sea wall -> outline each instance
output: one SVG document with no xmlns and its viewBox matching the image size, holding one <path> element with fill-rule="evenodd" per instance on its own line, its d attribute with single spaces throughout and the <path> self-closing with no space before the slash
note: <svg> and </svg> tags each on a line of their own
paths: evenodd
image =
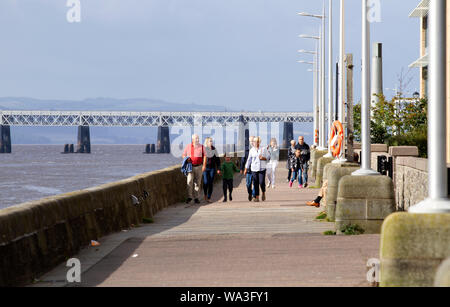
<svg viewBox="0 0 450 307">
<path fill-rule="evenodd" d="M 79 191 L 59 195 L 0 210 L 0 286 L 18 286 L 30 283 L 36 278 L 78 253 L 81 248 L 89 245 L 92 240 L 99 240 L 102 236 L 123 230 L 142 223 L 143 218 L 151 218 L 159 211 L 171 205 L 184 201 L 186 197 L 186 177 L 182 174 L 179 165 L 161 170 L 136 176 L 125 180 Z M 234 163 L 240 159 L 233 158 Z"/>
</svg>

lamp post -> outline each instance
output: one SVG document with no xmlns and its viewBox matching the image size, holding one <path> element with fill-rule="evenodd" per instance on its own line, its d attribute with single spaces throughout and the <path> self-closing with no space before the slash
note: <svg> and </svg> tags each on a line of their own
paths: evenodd
<svg viewBox="0 0 450 307">
<path fill-rule="evenodd" d="M 415 213 L 450 213 L 450 201 L 448 197 L 446 157 L 446 144 L 445 140 L 446 132 L 446 84 L 447 80 L 446 75 L 446 17 L 447 7 L 446 0 L 431 0 L 429 10 L 429 58 L 430 56 L 428 87 L 429 87 L 428 136 L 428 198 L 422 202 L 410 208 L 408 212 Z"/>
<path fill-rule="evenodd" d="M 362 0 L 362 73 L 361 77 L 362 81 L 361 88 L 361 103 L 362 101 L 361 111 L 361 168 L 355 172 L 352 173 L 353 176 L 359 176 L 380 175 L 379 173 L 371 169 L 371 150 L 370 127 L 370 107 L 371 103 L 370 94 L 370 25 L 367 16 L 367 0 Z"/>
<path fill-rule="evenodd" d="M 313 72 L 313 78 L 314 106 L 314 134 L 313 132 L 314 138 L 314 145 L 316 146 L 320 145 L 316 142 L 315 135 L 317 131 L 318 133 L 319 128 L 319 124 L 318 120 L 319 116 L 318 112 L 319 110 L 319 105 L 317 97 L 318 97 L 318 70 L 316 66 L 318 57 L 317 46 L 316 47 L 316 51 L 298 50 L 299 53 L 310 54 L 314 55 L 314 59 L 313 68 L 312 70 L 308 70 Z M 301 61 L 298 63 L 311 64 L 311 62 Z"/>
<path fill-rule="evenodd" d="M 318 82 L 318 100 L 319 120 L 318 132 L 319 130 L 319 148 L 323 149 L 324 143 L 325 119 L 325 110 L 324 97 L 322 89 L 324 89 L 324 78 L 322 62 L 323 55 L 317 49 L 317 54 L 318 54 L 317 58 L 318 76 L 319 81 Z M 320 45 L 322 38 L 321 36 L 302 35 L 298 36 L 302 38 L 314 39 L 318 41 L 318 46 Z M 304 14 L 303 12 L 298 14 Z M 319 49 L 319 47 L 316 48 Z"/>
<path fill-rule="evenodd" d="M 332 0 L 329 0 L 329 18 L 328 22 L 329 30 L 328 38 L 329 36 L 328 57 L 328 115 L 328 133 L 330 133 L 333 122 L 334 118 L 333 103 L 333 56 L 333 9 Z M 333 157 L 330 144 L 327 144 L 328 152 L 324 157 Z M 328 140 L 330 143 L 330 134 L 328 136 Z"/>
<path fill-rule="evenodd" d="M 313 70 L 309 70 L 313 72 L 313 103 L 314 125 L 314 135 L 319 128 L 318 115 L 319 108 L 318 101 L 318 79 L 317 58 L 317 52 L 315 57 L 314 62 L 303 61 L 303 60 L 298 61 L 298 63 L 313 65 Z M 318 145 L 314 136 L 314 145 L 318 147 Z"/>
<path fill-rule="evenodd" d="M 306 17 L 311 17 L 321 19 L 322 23 L 320 40 L 321 38 L 320 56 L 321 54 L 320 61 L 320 76 L 321 80 L 320 87 L 320 127 L 319 134 L 320 140 L 319 145 L 319 149 L 325 149 L 326 145 L 326 133 L 325 108 L 325 21 L 326 17 L 325 10 L 325 0 L 323 0 L 323 11 L 322 15 L 312 14 L 307 13 L 303 12 L 297 14 Z M 304 36 L 307 38 L 312 38 L 308 37 Z"/>
<path fill-rule="evenodd" d="M 345 117 L 345 71 L 346 67 L 345 62 L 345 0 L 341 0 L 340 5 L 340 42 L 339 79 L 339 106 L 338 104 L 339 121 L 344 125 Z M 344 151 L 345 149 L 345 128 L 341 147 L 340 156 L 335 159 L 332 163 L 341 163 L 346 162 Z"/>
</svg>

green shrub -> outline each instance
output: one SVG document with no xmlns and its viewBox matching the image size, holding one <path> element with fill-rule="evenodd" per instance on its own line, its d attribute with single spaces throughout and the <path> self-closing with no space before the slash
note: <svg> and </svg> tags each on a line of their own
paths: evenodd
<svg viewBox="0 0 450 307">
<path fill-rule="evenodd" d="M 321 212 L 316 218 L 316 220 L 326 220 L 327 216 L 327 213 L 325 212 Z"/>
<path fill-rule="evenodd" d="M 328 236 L 335 236 L 337 233 L 334 231 L 330 231 L 332 230 L 328 231 L 325 231 L 323 234 L 323 235 Z"/>
<path fill-rule="evenodd" d="M 350 225 L 347 225 L 342 229 L 341 230 L 342 233 L 346 235 L 359 235 L 364 234 L 365 230 L 358 225 L 348 224 Z"/>
</svg>

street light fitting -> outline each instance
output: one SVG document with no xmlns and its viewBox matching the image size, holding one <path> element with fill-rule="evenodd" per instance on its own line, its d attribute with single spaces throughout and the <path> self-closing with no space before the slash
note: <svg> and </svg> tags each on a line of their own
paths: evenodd
<svg viewBox="0 0 450 307">
<path fill-rule="evenodd" d="M 314 36 L 302 34 L 303 35 L 299 35 L 300 38 L 307 38 L 319 40 L 322 38 L 319 36 Z"/>
<path fill-rule="evenodd" d="M 298 62 L 298 63 L 307 64 L 313 65 L 316 63 L 312 62 L 310 62 L 301 60 L 299 61 Z"/>
<path fill-rule="evenodd" d="M 325 17 L 322 15 L 312 14 L 304 12 L 301 12 L 297 14 L 304 17 L 310 17 L 322 19 Z"/>
<path fill-rule="evenodd" d="M 318 52 L 304 50 L 302 49 L 303 50 L 298 50 L 299 53 L 305 53 L 312 54 L 316 55 L 317 53 Z"/>
</svg>

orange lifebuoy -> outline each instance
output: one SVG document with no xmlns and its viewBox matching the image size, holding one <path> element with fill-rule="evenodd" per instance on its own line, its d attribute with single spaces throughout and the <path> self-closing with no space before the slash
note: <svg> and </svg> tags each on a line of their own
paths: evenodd
<svg viewBox="0 0 450 307">
<path fill-rule="evenodd" d="M 318 129 L 315 129 L 315 137 L 314 141 L 315 139 L 315 144 L 318 144 L 319 142 L 319 134 Z"/>
<path fill-rule="evenodd" d="M 334 157 L 338 157 L 340 155 L 341 151 L 342 144 L 344 137 L 344 130 L 342 125 L 339 121 L 335 121 L 332 126 L 331 128 L 331 132 L 329 140 L 331 150 Z"/>
</svg>

